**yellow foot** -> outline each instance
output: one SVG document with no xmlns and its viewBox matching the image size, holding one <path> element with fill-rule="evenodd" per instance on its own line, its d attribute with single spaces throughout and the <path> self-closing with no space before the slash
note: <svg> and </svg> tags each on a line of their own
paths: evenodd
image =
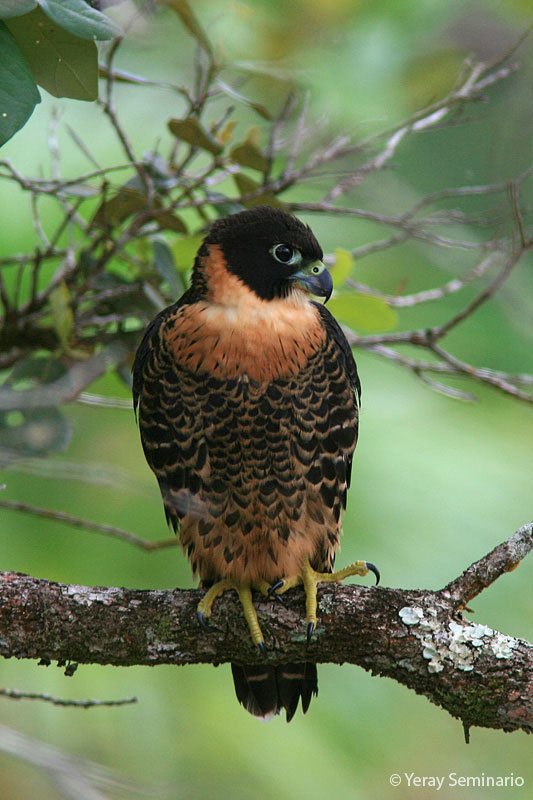
<svg viewBox="0 0 533 800">
<path fill-rule="evenodd" d="M 376 584 L 380 582 L 380 575 L 376 566 L 370 562 L 362 561 L 357 561 L 336 572 L 330 573 L 318 573 L 310 565 L 307 560 L 297 575 L 279 581 L 271 586 L 267 596 L 279 598 L 279 595 L 296 585 L 303 584 L 306 597 L 307 642 L 309 646 L 317 621 L 316 611 L 317 607 L 317 585 L 322 582 L 326 583 L 341 582 L 350 576 L 358 575 L 365 576 L 371 570 L 376 577 Z"/>
<path fill-rule="evenodd" d="M 269 586 L 265 581 L 251 587 L 232 580 L 221 580 L 210 587 L 200 602 L 197 607 L 197 615 L 200 623 L 204 629 L 208 629 L 208 625 L 207 621 L 211 615 L 213 602 L 220 594 L 229 589 L 233 589 L 237 591 L 250 632 L 253 641 L 258 647 L 261 653 L 266 656 L 267 653 L 263 636 L 252 600 L 252 588 L 255 588 L 267 594 Z"/>
</svg>

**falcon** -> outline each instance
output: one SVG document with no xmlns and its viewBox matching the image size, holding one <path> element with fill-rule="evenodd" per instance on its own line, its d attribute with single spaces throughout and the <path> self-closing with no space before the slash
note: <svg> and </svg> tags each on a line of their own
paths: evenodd
<svg viewBox="0 0 533 800">
<path fill-rule="evenodd" d="M 278 600 L 285 590 L 302 583 L 306 594 L 307 642 L 311 640 L 317 621 L 317 583 L 339 581 L 350 575 L 380 574 L 372 563 L 360 560 L 338 572 L 333 572 L 358 429 L 359 379 L 350 346 L 335 319 L 312 295 L 328 299 L 332 291 L 332 279 L 322 260 L 324 254 L 310 228 L 284 210 L 259 206 L 214 221 L 195 257 L 189 290 L 148 324 L 133 366 L 133 395 L 145 456 L 158 481 L 167 517 L 206 592 L 198 606 L 198 620 L 206 628 L 216 597 L 230 588 L 238 593 L 252 639 L 265 656 L 266 647 L 252 599 L 253 590 Z M 238 701 L 252 714 L 267 720 L 284 709 L 289 722 L 300 701 L 304 714 L 318 689 L 316 664 L 231 665 Z"/>
</svg>

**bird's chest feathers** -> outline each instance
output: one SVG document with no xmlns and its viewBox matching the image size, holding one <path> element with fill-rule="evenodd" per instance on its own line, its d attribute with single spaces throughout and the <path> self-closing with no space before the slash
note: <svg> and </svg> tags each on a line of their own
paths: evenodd
<svg viewBox="0 0 533 800">
<path fill-rule="evenodd" d="M 173 326 L 167 333 L 168 348 L 179 365 L 193 372 L 206 372 L 215 377 L 222 379 L 246 376 L 255 381 L 268 381 L 297 374 L 306 364 L 310 356 L 323 345 L 325 333 L 316 310 L 305 295 L 265 302 L 248 291 L 224 298 L 225 302 L 213 302 L 201 301 L 186 308 L 177 317 Z"/>
</svg>

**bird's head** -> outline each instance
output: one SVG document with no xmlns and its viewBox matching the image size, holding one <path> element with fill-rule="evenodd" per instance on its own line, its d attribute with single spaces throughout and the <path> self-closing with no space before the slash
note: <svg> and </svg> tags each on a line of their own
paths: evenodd
<svg viewBox="0 0 533 800">
<path fill-rule="evenodd" d="M 332 282 L 330 273 L 322 262 L 323 252 L 310 228 L 291 215 L 281 210 L 265 206 L 258 206 L 215 221 L 198 252 L 193 272 L 193 284 L 202 289 L 216 301 L 223 295 L 228 297 L 228 291 L 238 291 L 239 286 L 253 291 L 258 298 L 268 301 L 291 296 L 297 288 L 326 299 L 331 296 Z"/>
</svg>

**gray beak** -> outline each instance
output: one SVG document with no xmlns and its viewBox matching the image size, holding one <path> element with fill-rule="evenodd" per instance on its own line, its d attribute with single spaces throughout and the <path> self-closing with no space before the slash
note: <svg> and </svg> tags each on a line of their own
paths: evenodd
<svg viewBox="0 0 533 800">
<path fill-rule="evenodd" d="M 330 298 L 333 288 L 333 281 L 330 273 L 322 261 L 317 261 L 294 274 L 289 279 L 297 282 L 314 295 L 325 298 L 325 303 Z"/>
</svg>

